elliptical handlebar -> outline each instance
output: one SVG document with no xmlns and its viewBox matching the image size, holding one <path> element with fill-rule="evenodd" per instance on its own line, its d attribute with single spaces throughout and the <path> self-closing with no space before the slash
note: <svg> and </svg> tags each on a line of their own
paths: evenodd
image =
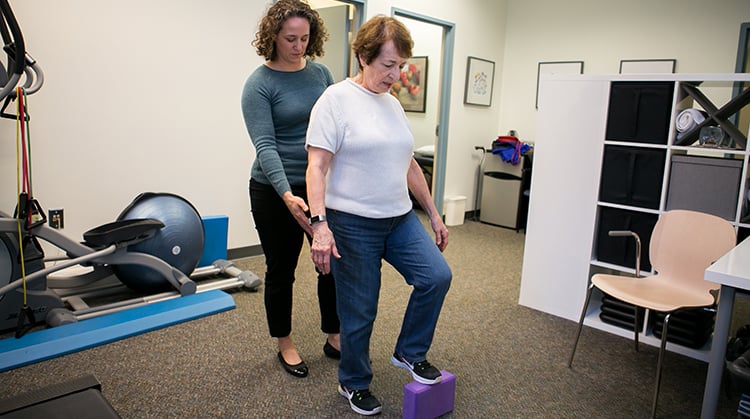
<svg viewBox="0 0 750 419">
<path fill-rule="evenodd" d="M 22 32 L 10 5 L 8 0 L 0 0 L 0 34 L 3 40 L 3 49 L 8 57 L 8 80 L 6 84 L 0 88 L 0 101 L 8 97 L 16 97 L 15 88 L 18 86 L 22 76 L 25 75 L 27 79 L 24 85 L 27 94 L 32 94 L 39 90 L 43 84 L 44 76 L 42 71 L 37 63 L 26 51 L 25 43 Z"/>
<path fill-rule="evenodd" d="M 42 86 L 44 81 L 44 74 L 41 68 L 37 62 L 30 55 L 26 54 L 27 68 L 34 74 L 32 75 L 27 74 L 28 80 L 29 82 L 33 81 L 32 85 L 26 88 L 26 94 L 30 95 L 37 92 Z"/>
<path fill-rule="evenodd" d="M 15 55 L 12 58 L 14 62 L 12 73 L 20 76 L 23 72 L 25 61 L 19 58 L 25 57 L 25 46 L 24 39 L 17 21 L 13 13 L 8 0 L 0 0 L 0 13 L 2 13 L 3 22 L 9 30 L 10 39 L 6 39 L 6 31 L 2 32 L 3 37 L 6 47 L 13 50 L 12 53 Z"/>
</svg>

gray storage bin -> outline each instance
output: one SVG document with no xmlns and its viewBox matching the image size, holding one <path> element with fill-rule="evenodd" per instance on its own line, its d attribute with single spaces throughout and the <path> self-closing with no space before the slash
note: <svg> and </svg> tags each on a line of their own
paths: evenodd
<svg viewBox="0 0 750 419">
<path fill-rule="evenodd" d="M 715 215 L 731 221 L 735 219 L 737 209 L 742 166 L 742 160 L 682 155 L 673 155 L 671 159 L 671 169 L 666 206 L 666 210 L 679 209 L 695 210 Z"/>
</svg>

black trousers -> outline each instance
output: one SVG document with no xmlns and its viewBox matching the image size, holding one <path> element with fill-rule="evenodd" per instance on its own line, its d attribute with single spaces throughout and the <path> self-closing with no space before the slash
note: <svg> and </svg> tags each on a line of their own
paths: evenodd
<svg viewBox="0 0 750 419">
<path fill-rule="evenodd" d="M 277 338 L 290 335 L 292 328 L 293 284 L 295 280 L 295 272 L 305 236 L 310 243 L 311 237 L 307 236 L 289 211 L 281 198 L 271 186 L 250 179 L 249 190 L 252 214 L 266 260 L 266 269 L 264 287 L 264 300 L 270 335 Z M 335 283 L 331 274 L 324 275 L 318 272 L 317 290 L 321 317 L 321 330 L 325 333 L 339 333 L 339 321 L 336 310 Z M 293 194 L 307 201 L 306 186 L 292 187 Z"/>
</svg>

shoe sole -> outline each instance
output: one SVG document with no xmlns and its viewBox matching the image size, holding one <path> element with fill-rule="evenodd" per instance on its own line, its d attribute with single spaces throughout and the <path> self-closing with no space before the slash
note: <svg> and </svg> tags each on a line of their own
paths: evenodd
<svg viewBox="0 0 750 419">
<path fill-rule="evenodd" d="M 429 385 L 433 385 L 439 383 L 442 379 L 442 375 L 433 380 L 422 377 L 415 373 L 409 365 L 399 360 L 395 356 L 391 356 L 391 361 L 394 366 L 399 367 L 405 369 L 410 372 L 413 378 L 418 382 L 422 384 Z"/>
<path fill-rule="evenodd" d="M 347 399 L 349 403 L 352 410 L 361 415 L 370 416 L 379 414 L 382 410 L 382 406 L 377 407 L 371 411 L 367 411 L 359 408 L 351 401 L 351 397 L 339 384 L 338 389 L 339 394 Z"/>
</svg>

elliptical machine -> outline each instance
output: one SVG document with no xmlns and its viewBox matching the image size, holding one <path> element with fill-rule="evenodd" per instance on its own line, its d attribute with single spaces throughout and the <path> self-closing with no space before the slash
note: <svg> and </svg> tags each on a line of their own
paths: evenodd
<svg viewBox="0 0 750 419">
<path fill-rule="evenodd" d="M 0 211 L 0 331 L 14 330 L 17 339 L 37 325 L 57 326 L 146 304 L 188 295 L 207 290 L 241 287 L 254 290 L 261 284 L 260 279 L 250 272 L 240 270 L 227 261 L 219 260 L 209 267 L 196 269 L 204 245 L 203 224 L 197 210 L 185 199 L 174 194 L 148 193 L 139 195 L 114 222 L 97 227 L 84 233 L 82 242 L 74 241 L 47 225 L 45 213 L 31 192 L 30 180 L 26 177 L 30 159 L 24 143 L 24 172 L 23 187 L 13 216 Z M 43 83 L 44 75 L 36 61 L 27 54 L 21 30 L 7 0 L 0 0 L 0 30 L 8 60 L 8 71 L 0 71 L 0 100 L 4 101 L 0 116 L 14 119 L 23 125 L 29 121 L 22 104 L 25 97 L 38 91 Z M 122 289 L 124 285 L 141 294 L 136 297 L 92 307 L 83 301 L 84 296 L 99 295 Z M 66 256 L 48 267 L 40 240 L 61 249 Z M 77 265 L 86 267 L 87 272 L 70 276 L 52 276 Z M 221 276 L 225 278 L 210 283 L 197 285 L 190 276 L 196 277 Z M 18 115 L 8 114 L 6 109 L 13 100 L 19 101 Z M 27 80 L 19 87 L 24 74 Z"/>
</svg>

